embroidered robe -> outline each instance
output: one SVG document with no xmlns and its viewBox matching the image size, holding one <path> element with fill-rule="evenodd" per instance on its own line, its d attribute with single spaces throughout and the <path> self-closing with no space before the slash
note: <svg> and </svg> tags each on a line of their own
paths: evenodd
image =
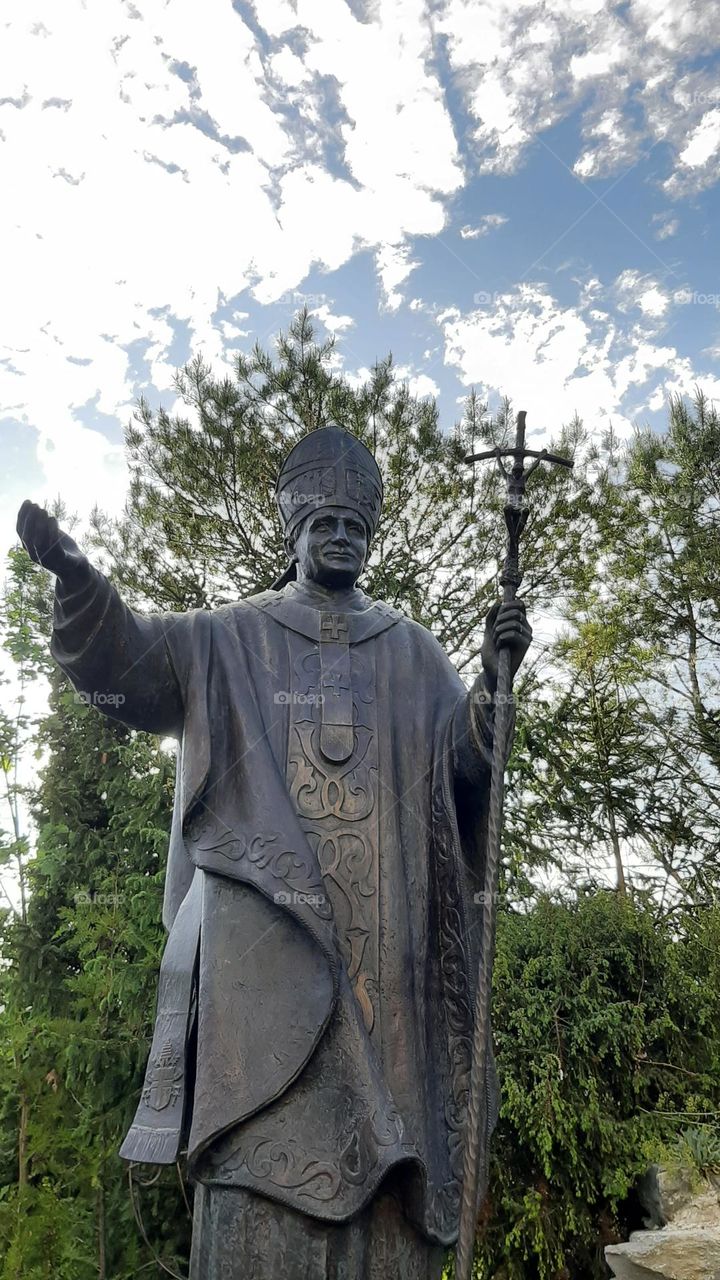
<svg viewBox="0 0 720 1280">
<path fill-rule="evenodd" d="M 178 737 L 177 781 L 163 914 L 169 934 L 160 975 L 156 1028 L 138 1114 L 120 1153 L 127 1159 L 168 1163 L 186 1146 L 191 1176 L 203 1183 L 245 1188 L 327 1222 L 345 1223 L 365 1207 L 390 1169 L 403 1166 L 406 1214 L 428 1240 L 451 1245 L 457 1232 L 474 995 L 482 914 L 483 856 L 492 738 L 491 704 L 472 698 L 432 634 L 394 609 L 356 593 L 361 607 L 341 613 L 301 604 L 294 584 L 218 610 L 143 616 L 128 608 L 105 578 L 94 569 L 85 587 L 70 596 L 57 588 L 52 652 L 75 686 L 131 727 Z M 486 1145 L 497 1114 L 494 1067 L 490 1056 L 485 1129 Z"/>
</svg>

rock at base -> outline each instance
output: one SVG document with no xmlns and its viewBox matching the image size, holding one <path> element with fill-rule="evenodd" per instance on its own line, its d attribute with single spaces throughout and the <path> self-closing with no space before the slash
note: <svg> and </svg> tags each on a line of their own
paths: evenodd
<svg viewBox="0 0 720 1280">
<path fill-rule="evenodd" d="M 720 1280 L 720 1228 L 675 1228 L 669 1227 L 658 1231 L 635 1232 L 628 1243 L 607 1246 L 605 1250 L 606 1260 L 617 1280 Z"/>
<path fill-rule="evenodd" d="M 641 1202 L 647 1213 L 644 1223 L 645 1228 L 663 1227 L 670 1222 L 677 1227 L 720 1227 L 720 1178 L 713 1173 L 702 1177 L 683 1168 L 667 1168 L 653 1164 L 640 1181 L 638 1189 Z"/>
</svg>

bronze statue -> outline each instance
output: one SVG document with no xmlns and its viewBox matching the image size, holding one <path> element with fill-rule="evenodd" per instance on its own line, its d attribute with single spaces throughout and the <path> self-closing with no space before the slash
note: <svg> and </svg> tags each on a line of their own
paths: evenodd
<svg viewBox="0 0 720 1280">
<path fill-rule="evenodd" d="M 330 425 L 303 437 L 283 464 L 276 490 L 291 568 L 273 590 L 223 608 L 143 616 L 131 610 L 46 511 L 27 501 L 20 510 L 18 532 L 31 557 L 57 575 L 52 653 L 78 691 L 128 726 L 179 739 L 176 792 L 163 916 L 169 933 L 161 967 L 155 1032 L 139 1108 L 120 1153 L 129 1162 L 168 1163 L 185 1149 L 195 1195 L 191 1280 L 439 1280 L 446 1248 L 457 1238 L 479 940 L 498 651 L 507 647 L 513 673 L 530 645 L 530 631 L 521 601 L 495 607 L 487 618 L 481 673 L 469 692 L 430 632 L 385 603 L 371 601 L 357 585 L 382 506 L 382 481 L 374 458 L 356 438 Z M 485 1066 L 484 1152 L 497 1115 L 497 1088 L 490 1048 Z"/>
</svg>

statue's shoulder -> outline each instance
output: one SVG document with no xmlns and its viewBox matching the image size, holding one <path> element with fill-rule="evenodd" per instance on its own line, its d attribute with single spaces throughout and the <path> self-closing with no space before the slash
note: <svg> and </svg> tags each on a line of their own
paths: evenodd
<svg viewBox="0 0 720 1280">
<path fill-rule="evenodd" d="M 391 619 L 395 624 L 394 630 L 397 636 L 405 636 L 417 645 L 426 647 L 443 653 L 442 647 L 430 629 L 423 624 L 417 621 L 398 607 L 381 600 L 373 600 L 368 603 L 390 621 Z"/>
<path fill-rule="evenodd" d="M 398 637 L 405 637 L 406 641 L 418 652 L 420 651 L 433 658 L 443 666 L 449 664 L 449 659 L 444 648 L 436 636 L 427 626 L 411 617 L 395 607 L 390 605 L 383 605 L 397 620 L 397 624 L 394 629 Z"/>
<path fill-rule="evenodd" d="M 262 608 L 271 607 L 281 602 L 284 598 L 284 594 L 282 590 L 278 591 L 273 589 L 269 589 L 248 597 L 238 603 L 241 607 L 256 608 Z"/>
<path fill-rule="evenodd" d="M 283 598 L 282 592 L 267 590 L 248 597 L 219 606 L 212 611 L 214 616 L 226 618 L 233 615 L 251 614 L 258 609 L 262 609 L 280 602 Z"/>
<path fill-rule="evenodd" d="M 431 632 L 419 622 L 415 621 L 412 617 L 396 606 L 382 600 L 373 600 L 368 597 L 368 604 L 379 611 L 381 611 L 389 617 L 394 618 L 397 623 L 401 624 L 408 630 L 418 634 L 423 633 L 431 637 Z"/>
<path fill-rule="evenodd" d="M 401 610 L 385 601 L 371 598 L 363 593 L 365 597 L 365 604 L 367 609 L 371 609 L 384 616 L 400 623 L 411 621 Z"/>
<path fill-rule="evenodd" d="M 229 627 L 231 632 L 239 630 L 258 621 L 263 614 L 272 613 L 272 603 L 282 601 L 282 593 L 269 590 L 235 601 L 220 605 L 208 612 L 208 616 L 214 624 L 224 627 Z"/>
<path fill-rule="evenodd" d="M 226 620 L 231 616 L 239 619 L 243 614 L 250 615 L 259 611 L 280 617 L 292 610 L 300 609 L 304 612 L 316 613 L 281 590 L 270 589 L 247 597 L 241 600 L 220 606 L 212 611 L 212 615 Z M 399 625 L 418 635 L 424 635 L 433 643 L 437 643 L 429 630 L 397 607 L 385 601 L 365 596 L 365 607 L 347 616 L 359 618 L 373 616 Z"/>
</svg>

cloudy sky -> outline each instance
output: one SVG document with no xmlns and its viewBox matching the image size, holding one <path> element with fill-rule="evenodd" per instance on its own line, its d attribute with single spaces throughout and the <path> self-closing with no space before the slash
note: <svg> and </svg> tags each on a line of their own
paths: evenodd
<svg viewBox="0 0 720 1280">
<path fill-rule="evenodd" d="M 138 393 L 172 406 L 172 370 L 200 349 L 218 368 L 234 349 L 270 340 L 304 301 L 336 336 L 343 365 L 355 375 L 389 350 L 416 392 L 437 394 L 448 426 L 471 385 L 495 401 L 504 393 L 529 411 L 528 428 L 553 429 L 577 412 L 595 430 L 612 423 L 624 435 L 638 422 L 662 426 L 667 393 L 700 385 L 720 400 L 720 58 L 716 6 L 684 0 L 309 0 L 5 0 L 0 17 L 0 237 L 2 249 L 2 309 L 0 323 L 0 430 L 2 437 L 0 540 L 8 547 L 20 499 L 62 497 L 81 514 L 95 502 L 117 511 L 126 484 L 121 435 Z"/>
</svg>

